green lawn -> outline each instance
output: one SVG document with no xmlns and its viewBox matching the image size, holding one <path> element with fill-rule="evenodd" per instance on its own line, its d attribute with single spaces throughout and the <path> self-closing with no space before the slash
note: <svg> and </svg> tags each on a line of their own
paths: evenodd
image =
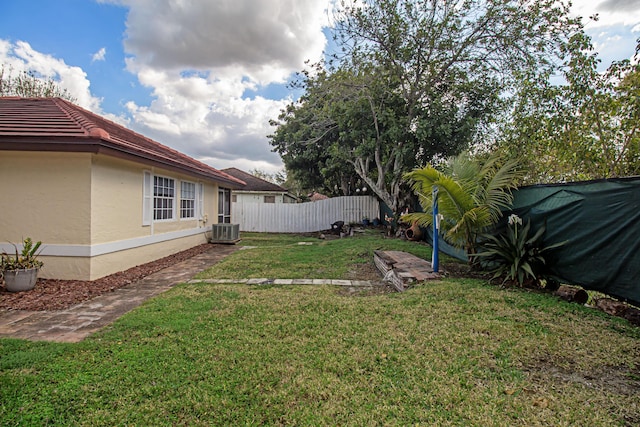
<svg viewBox="0 0 640 427">
<path fill-rule="evenodd" d="M 197 276 L 199 278 L 222 278 L 226 279 L 263 278 L 301 279 L 308 278 L 333 279 L 355 279 L 349 274 L 361 264 L 373 263 L 373 250 L 404 250 L 425 259 L 431 259 L 431 246 L 409 242 L 398 239 L 383 238 L 381 234 L 370 230 L 365 234 L 359 234 L 354 238 L 333 239 L 322 240 L 315 237 L 306 237 L 284 234 L 274 235 L 254 233 L 243 233 L 240 245 L 251 249 L 241 251 L 218 265 Z"/>
<path fill-rule="evenodd" d="M 640 423 L 640 330 L 619 319 L 541 293 L 504 289 L 471 279 L 449 279 L 418 286 L 402 294 L 351 294 L 329 286 L 265 286 L 194 284 L 180 285 L 126 315 L 110 327 L 79 344 L 34 343 L 7 339 L 0 339 L 0 425 L 316 425 L 596 426 L 634 426 Z M 357 262 L 371 262 L 371 251 L 377 248 L 407 250 L 427 256 L 429 251 L 426 246 L 369 235 L 348 239 L 326 241 L 292 236 L 243 235 L 242 244 L 256 248 L 239 251 L 200 277 L 302 277 L 317 273 L 323 278 L 343 278 Z M 302 240 L 314 245 L 297 245 Z"/>
</svg>

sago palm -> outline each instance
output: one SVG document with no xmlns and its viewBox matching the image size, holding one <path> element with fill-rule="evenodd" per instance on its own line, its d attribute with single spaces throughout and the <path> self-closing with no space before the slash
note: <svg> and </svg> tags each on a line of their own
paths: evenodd
<svg viewBox="0 0 640 427">
<path fill-rule="evenodd" d="M 422 226 L 432 226 L 432 188 L 438 187 L 438 211 L 441 215 L 440 228 L 446 241 L 453 246 L 464 249 L 469 257 L 469 263 L 475 263 L 476 243 L 478 235 L 499 221 L 503 208 L 508 210 L 513 200 L 512 191 L 522 179 L 522 173 L 515 159 L 503 163 L 497 154 L 492 155 L 484 161 L 472 158 L 466 151 L 451 159 L 439 170 L 431 166 L 415 170 L 405 175 L 405 179 L 411 184 L 412 189 L 418 197 L 424 212 L 409 214 L 403 218 L 410 223 L 416 222 Z"/>
</svg>

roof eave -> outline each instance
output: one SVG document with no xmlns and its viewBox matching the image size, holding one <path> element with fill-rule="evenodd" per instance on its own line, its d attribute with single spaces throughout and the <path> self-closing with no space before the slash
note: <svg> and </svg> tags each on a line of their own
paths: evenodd
<svg viewBox="0 0 640 427">
<path fill-rule="evenodd" d="M 246 183 L 235 178 L 230 179 L 220 176 L 207 173 L 177 162 L 173 162 L 148 153 L 144 153 L 134 150 L 128 150 L 107 140 L 96 138 L 73 138 L 73 142 L 66 138 L 54 137 L 45 142 L 35 136 L 9 139 L 0 137 L 0 150 L 9 151 L 33 151 L 56 152 L 73 152 L 103 154 L 128 160 L 132 160 L 151 166 L 155 166 L 196 177 L 221 183 L 231 189 L 237 189 L 243 187 Z"/>
</svg>

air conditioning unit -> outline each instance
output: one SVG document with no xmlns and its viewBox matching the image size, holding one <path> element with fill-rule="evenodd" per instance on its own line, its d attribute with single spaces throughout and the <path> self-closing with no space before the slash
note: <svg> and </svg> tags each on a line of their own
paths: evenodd
<svg viewBox="0 0 640 427">
<path fill-rule="evenodd" d="M 210 241 L 211 243 L 234 244 L 240 241 L 239 228 L 239 224 L 229 224 L 224 223 L 220 224 L 212 224 L 212 237 Z"/>
</svg>

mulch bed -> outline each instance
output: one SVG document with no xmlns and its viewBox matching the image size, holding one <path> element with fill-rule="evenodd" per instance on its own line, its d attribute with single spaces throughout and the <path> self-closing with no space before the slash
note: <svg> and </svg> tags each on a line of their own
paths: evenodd
<svg viewBox="0 0 640 427">
<path fill-rule="evenodd" d="M 13 310 L 46 311 L 63 310 L 103 294 L 110 292 L 134 282 L 165 268 L 204 252 L 212 247 L 208 244 L 203 244 L 155 261 L 145 264 L 92 281 L 42 279 L 38 279 L 34 289 L 29 291 L 15 293 L 6 291 L 4 287 L 0 287 L 0 309 Z"/>
</svg>

